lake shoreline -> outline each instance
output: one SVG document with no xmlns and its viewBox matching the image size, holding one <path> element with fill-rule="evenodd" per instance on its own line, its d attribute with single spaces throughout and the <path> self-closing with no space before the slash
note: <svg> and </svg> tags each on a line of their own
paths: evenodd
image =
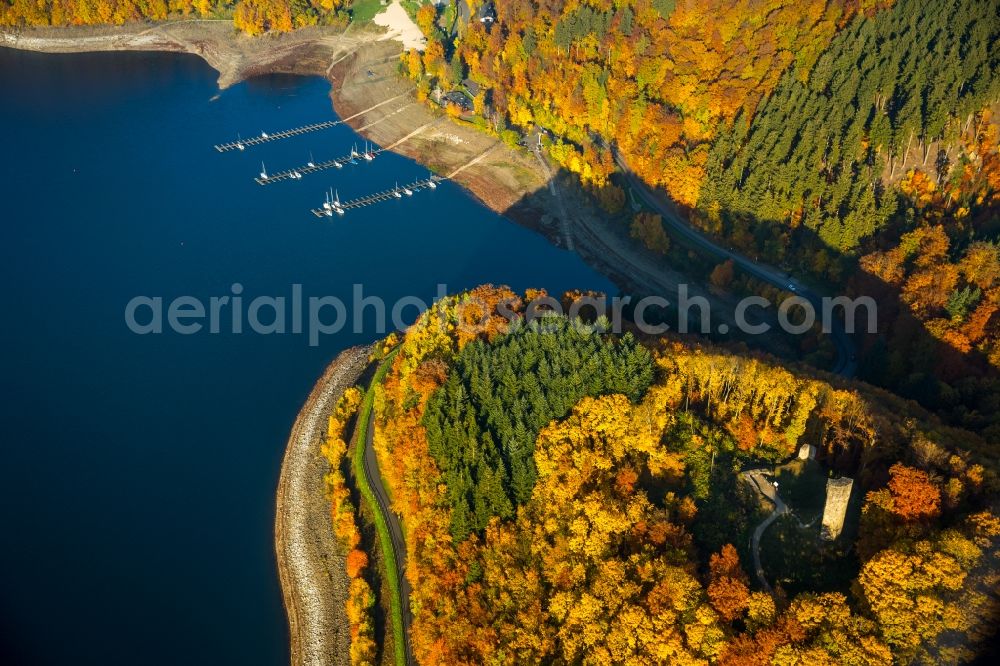
<svg viewBox="0 0 1000 666">
<path fill-rule="evenodd" d="M 103 493 L 94 496 L 91 519 L 74 525 L 83 531 L 96 520 L 115 536 L 87 543 L 92 553 L 115 568 L 115 583 L 134 577 L 137 587 L 107 585 L 107 603 L 92 612 L 86 588 L 73 588 L 78 634 L 96 634 L 100 617 L 119 613 L 129 636 L 87 645 L 92 652 L 133 649 L 168 624 L 142 621 L 127 606 L 134 589 L 143 589 L 164 617 L 192 597 L 205 600 L 181 621 L 185 635 L 170 641 L 158 663 L 173 663 L 199 645 L 206 655 L 239 654 L 244 662 L 294 660 L 303 663 L 343 658 L 348 639 L 342 593 L 322 590 L 344 587 L 343 549 L 316 536 L 332 531 L 323 478 L 327 462 L 316 455 L 325 422 L 313 420 L 311 450 L 305 424 L 320 397 L 333 389 L 324 368 L 351 340 L 347 331 L 324 352 L 308 351 L 291 336 L 230 344 L 217 337 L 187 347 L 162 338 L 137 336 L 121 323 L 121 309 L 140 289 L 172 295 L 185 284 L 214 293 L 240 278 L 254 281 L 262 294 L 284 293 L 284 275 L 323 287 L 362 282 L 396 299 L 413 294 L 430 297 L 433 284 L 470 287 L 493 280 L 529 280 L 518 289 L 547 283 L 561 291 L 584 285 L 609 291 L 613 288 L 574 257 L 488 211 L 451 183 L 383 221 L 360 216 L 335 226 L 300 220 L 288 225 L 271 223 L 305 210 L 295 188 L 278 186 L 261 198 L 234 155 L 218 155 L 210 146 L 246 128 L 282 128 L 330 118 L 330 85 L 315 78 L 268 77 L 233 89 L 214 105 L 216 74 L 188 55 L 133 55 L 136 51 L 177 50 L 159 36 L 149 40 L 134 26 L 127 37 L 101 28 L 51 32 L 20 45 L 58 53 L 39 57 L 0 47 L 10 128 L 10 184 L 26 177 L 36 188 L 11 189 L 12 219 L 43 220 L 45 224 L 11 224 L 8 268 L 24 287 L 14 294 L 36 304 L 65 286 L 43 266 L 54 255 L 103 287 L 75 301 L 75 319 L 88 325 L 72 342 L 116 371 L 96 381 L 84 364 L 59 372 L 68 386 L 86 387 L 93 401 L 66 411 L 90 417 L 88 433 L 102 432 L 102 409 L 132 407 L 130 421 L 115 420 L 117 440 L 104 442 L 82 458 L 94 462 L 93 473 L 109 470 L 102 484 L 115 500 L 116 511 L 103 511 Z M 406 132 L 411 112 L 434 124 L 409 147 L 458 146 L 462 163 L 503 152 L 490 137 L 477 133 L 470 144 L 462 144 L 466 129 L 410 96 L 359 117 L 361 132 Z M 150 439 L 169 461 L 171 474 L 160 486 L 167 501 L 156 502 L 157 528 L 142 520 L 146 508 L 134 501 L 134 470 L 148 464 L 130 444 L 152 416 L 138 409 L 177 398 L 170 427 L 156 428 Z M 377 41 L 356 57 L 346 53 L 331 73 L 352 75 L 354 83 L 334 78 L 337 94 L 383 95 L 382 85 L 410 87 L 397 73 L 399 46 Z M 362 195 L 397 177 L 423 176 L 420 167 L 387 151 L 366 175 L 346 168 L 340 175 L 341 194 Z M 46 646 L 49 612 L 33 581 L 18 581 L 18 595 L 38 603 L 24 611 L 34 633 L 18 640 L 42 653 L 72 651 L 72 645 Z M 303 158 L 306 148 L 363 143 L 344 126 L 259 151 L 289 161 Z M 45 206 L 35 217 L 35 203 L 49 194 L 48 177 L 77 202 L 80 215 L 66 216 Z M 43 386 L 49 367 L 41 375 L 19 362 L 12 370 L 25 386 Z M 161 581 L 143 576 L 141 561 L 126 556 L 139 551 L 165 571 Z M 153 207 L 138 225 L 132 211 L 167 191 L 184 192 Z M 361 249 L 374 232 L 383 235 L 379 263 Z M 87 498 L 87 479 L 71 477 L 59 485 Z M 203 396 L 191 391 L 189 381 L 213 368 Z M 125 57 L 60 55 L 74 51 L 126 51 Z M 62 337 L 65 327 L 45 325 L 49 348 Z M 218 413 L 236 413 L 250 406 L 252 419 L 218 419 Z M 116 174 L 121 196 L 108 197 L 107 173 Z M 384 279 L 387 268 L 398 265 L 405 281 Z M 483 160 L 458 175 L 487 173 Z M 66 244 L 42 242 L 52 228 Z M 274 399 L 292 387 L 293 406 Z M 205 162 L 212 177 L 190 178 Z M 22 491 L 31 497 L 36 485 L 25 476 Z M 368 80 L 366 66 L 378 67 L 378 80 Z M 56 516 L 67 499 L 51 503 Z M 161 546 L 164 532 L 175 552 Z M 94 154 L 82 170 L 79 157 Z M 320 466 L 296 470 L 305 460 Z M 207 464 L 190 467 L 191 455 Z M 135 136 L 148 139 L 135 151 Z M 31 555 L 12 552 L 14 562 Z M 313 550 L 296 552 L 296 542 Z"/>
<path fill-rule="evenodd" d="M 199 56 L 219 73 L 218 86 L 224 89 L 254 76 L 272 73 L 281 73 L 324 76 L 331 57 L 339 51 L 346 52 L 366 42 L 383 38 L 382 34 L 370 29 L 346 31 L 342 28 L 308 27 L 284 34 L 249 37 L 236 31 L 231 20 L 199 19 L 186 19 L 164 22 L 138 22 L 117 26 L 84 26 L 9 28 L 0 29 L 0 45 L 22 50 L 50 53 L 76 53 L 110 51 L 141 51 L 187 53 Z"/>
<path fill-rule="evenodd" d="M 551 168 L 544 158 L 529 151 L 513 149 L 468 123 L 449 119 L 443 111 L 416 99 L 414 85 L 397 72 L 402 46 L 375 26 L 339 28 L 310 27 L 279 35 L 267 35 L 251 38 L 236 32 L 229 20 L 185 20 L 161 23 L 135 23 L 117 27 L 79 26 L 0 30 L 0 46 L 47 53 L 76 53 L 100 51 L 144 51 L 190 53 L 198 56 L 219 73 L 218 84 L 221 90 L 252 77 L 276 73 L 323 77 L 331 86 L 330 97 L 333 110 L 341 118 L 354 118 L 346 123 L 364 138 L 411 159 L 452 180 L 488 209 L 540 234 L 557 247 L 574 251 L 598 271 L 610 276 L 621 289 L 655 294 L 681 278 L 667 267 L 660 267 L 653 279 L 631 266 L 656 259 L 641 250 L 629 249 L 626 265 L 608 258 L 622 255 L 620 235 L 576 186 L 556 186 Z"/>
<path fill-rule="evenodd" d="M 332 107 L 341 119 L 358 115 L 348 124 L 365 138 L 412 159 L 457 182 L 486 207 L 540 233 L 561 248 L 568 244 L 560 235 L 554 202 L 546 202 L 549 173 L 533 159 L 468 124 L 449 120 L 442 111 L 416 100 L 412 83 L 399 75 L 397 65 L 402 46 L 378 27 L 349 25 L 348 29 L 316 26 L 298 29 L 290 33 L 252 37 L 237 33 L 230 20 L 188 19 L 158 23 L 140 22 L 117 26 L 79 26 L 0 29 L 0 46 L 43 53 L 78 53 L 112 51 L 134 51 L 188 53 L 198 56 L 219 73 L 218 84 L 221 90 L 258 75 L 287 74 L 324 77 L 331 85 Z M 378 104 L 399 96 L 399 103 Z"/>
<path fill-rule="evenodd" d="M 344 391 L 354 385 L 367 367 L 371 346 L 349 348 L 338 355 L 314 386 L 293 425 L 284 455 L 276 497 L 274 536 L 278 571 L 289 628 L 291 663 L 316 665 L 349 663 L 350 627 L 345 610 L 349 581 L 340 547 L 333 532 L 329 502 L 323 494 L 323 479 L 329 465 L 320 453 L 320 446 L 325 435 L 329 417 Z"/>
</svg>

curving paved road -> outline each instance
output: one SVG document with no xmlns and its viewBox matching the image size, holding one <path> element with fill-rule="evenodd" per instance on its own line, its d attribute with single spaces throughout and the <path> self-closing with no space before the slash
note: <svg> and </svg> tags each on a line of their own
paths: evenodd
<svg viewBox="0 0 1000 666">
<path fill-rule="evenodd" d="M 647 204 L 660 214 L 664 222 L 675 234 L 690 244 L 724 260 L 729 259 L 743 271 L 780 289 L 792 292 L 808 301 L 815 308 L 818 318 L 822 312 L 822 297 L 787 274 L 773 267 L 753 261 L 739 253 L 716 244 L 704 234 L 688 224 L 669 201 L 649 188 L 639 177 L 634 174 L 616 150 L 612 150 L 615 160 L 631 186 Z M 845 377 L 853 377 L 857 370 L 855 342 L 839 319 L 833 318 L 830 335 L 837 351 L 837 359 L 831 371 Z"/>
<path fill-rule="evenodd" d="M 745 478 L 756 488 L 757 492 L 771 501 L 775 508 L 762 522 L 757 525 L 751 538 L 751 545 L 755 574 L 759 583 L 769 594 L 773 595 L 773 591 L 766 579 L 760 559 L 759 548 L 761 538 L 765 530 L 779 517 L 788 512 L 788 507 L 784 503 L 773 486 L 763 475 L 761 470 L 751 470 L 744 473 Z"/>
</svg>

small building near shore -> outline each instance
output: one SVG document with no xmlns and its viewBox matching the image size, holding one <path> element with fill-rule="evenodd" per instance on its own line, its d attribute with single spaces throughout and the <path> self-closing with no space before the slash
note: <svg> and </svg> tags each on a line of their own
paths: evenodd
<svg viewBox="0 0 1000 666">
<path fill-rule="evenodd" d="M 490 27 L 496 20 L 496 12 L 494 4 L 491 0 L 488 0 L 480 6 L 477 17 L 480 22 Z"/>
<path fill-rule="evenodd" d="M 481 87 L 478 83 L 470 79 L 466 79 L 461 83 L 473 98 L 479 95 Z"/>
<path fill-rule="evenodd" d="M 442 105 L 446 105 L 450 103 L 455 104 L 467 112 L 474 110 L 474 105 L 467 95 L 460 91 L 456 90 L 443 95 L 442 100 Z"/>
</svg>

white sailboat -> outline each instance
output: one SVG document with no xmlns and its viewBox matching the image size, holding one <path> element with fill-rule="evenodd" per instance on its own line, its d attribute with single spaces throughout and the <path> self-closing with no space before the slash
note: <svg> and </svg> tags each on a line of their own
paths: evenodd
<svg viewBox="0 0 1000 666">
<path fill-rule="evenodd" d="M 270 138 L 269 137 L 269 136 L 266 132 L 262 131 L 261 134 L 261 138 L 266 139 Z"/>
<path fill-rule="evenodd" d="M 434 178 L 433 174 L 431 174 L 428 179 L 427 184 L 427 186 L 431 189 L 435 189 L 437 188 L 437 184 Z"/>
<path fill-rule="evenodd" d="M 409 188 L 408 187 L 404 187 L 403 191 L 406 196 L 411 196 L 413 195 L 413 191 Z"/>
<path fill-rule="evenodd" d="M 374 161 L 374 156 L 372 152 L 369 147 L 369 144 L 366 142 L 365 150 L 364 155 L 364 159 L 369 162 Z"/>
<path fill-rule="evenodd" d="M 335 212 L 339 215 L 344 216 L 345 212 L 339 199 L 339 191 L 335 191 L 335 192 L 332 204 Z"/>
<path fill-rule="evenodd" d="M 357 146 L 358 145 L 354 144 L 351 151 L 351 157 L 354 158 L 359 157 L 359 154 L 357 150 Z"/>
<path fill-rule="evenodd" d="M 310 150 L 309 156 L 310 154 L 309 160 L 307 163 L 307 167 L 312 168 L 316 167 L 315 166 L 313 155 L 311 151 Z"/>
<path fill-rule="evenodd" d="M 393 191 L 393 196 L 398 199 L 402 199 L 402 195 L 399 190 L 398 182 L 397 180 L 395 187 Z"/>
<path fill-rule="evenodd" d="M 262 170 L 260 174 L 260 178 L 263 180 L 267 180 L 269 177 L 266 171 L 266 167 L 262 161 Z"/>
<path fill-rule="evenodd" d="M 330 211 L 332 207 L 332 204 L 329 191 L 325 191 L 325 200 L 323 204 L 323 210 Z"/>
<path fill-rule="evenodd" d="M 333 164 L 334 167 L 338 169 L 342 169 L 343 168 L 343 164 L 339 161 L 334 161 Z"/>
<path fill-rule="evenodd" d="M 244 151 L 245 147 L 242 141 L 242 137 L 238 132 L 238 139 L 236 143 L 237 150 Z"/>
</svg>

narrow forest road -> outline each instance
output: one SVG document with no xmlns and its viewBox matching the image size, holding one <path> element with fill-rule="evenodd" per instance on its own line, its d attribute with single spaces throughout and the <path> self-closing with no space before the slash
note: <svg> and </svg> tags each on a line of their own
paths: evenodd
<svg viewBox="0 0 1000 666">
<path fill-rule="evenodd" d="M 401 656 L 407 666 L 415 666 L 410 637 L 412 621 L 409 599 L 411 590 L 405 574 L 407 552 L 403 529 L 398 516 L 392 511 L 390 499 L 381 474 L 373 444 L 374 436 L 373 394 L 375 386 L 381 382 L 390 367 L 395 353 L 391 353 L 378 367 L 365 394 L 355 426 L 355 446 L 363 447 L 360 460 L 364 478 L 356 479 L 366 500 L 374 500 L 371 510 L 377 513 L 375 520 L 379 543 L 383 546 L 388 545 L 392 553 L 382 553 L 387 569 L 392 568 L 386 575 L 395 577 L 395 581 L 387 581 L 390 591 L 390 604 L 396 604 L 394 589 L 398 590 L 398 608 L 389 608 L 388 624 L 393 626 L 396 655 L 394 662 L 399 665 Z M 357 476 L 358 464 L 354 468 Z M 358 437 L 363 436 L 363 443 Z"/>
<path fill-rule="evenodd" d="M 396 513 L 391 510 L 391 505 L 379 468 L 373 445 L 374 428 L 373 415 L 370 411 L 366 417 L 370 419 L 365 443 L 364 462 L 365 473 L 377 499 L 380 509 L 385 516 L 390 533 L 397 569 L 395 573 L 399 584 L 404 636 L 407 664 L 414 665 L 416 663 L 413 657 L 410 639 L 410 632 L 412 621 L 409 600 L 411 589 L 408 581 L 405 576 L 405 566 L 407 553 L 404 535 L 400 521 Z"/>
<path fill-rule="evenodd" d="M 779 517 L 788 512 L 788 508 L 777 493 L 777 489 L 764 477 L 761 470 L 751 470 L 744 473 L 744 477 L 755 487 L 758 493 L 771 501 L 774 505 L 774 509 L 755 529 L 751 539 L 751 545 L 755 575 L 761 587 L 773 596 L 773 591 L 766 579 L 760 559 L 759 548 L 761 538 L 766 529 Z"/>
<path fill-rule="evenodd" d="M 647 204 L 660 214 L 665 224 L 679 237 L 688 243 L 723 260 L 729 259 L 741 270 L 784 291 L 789 291 L 807 300 L 815 310 L 818 321 L 822 321 L 823 307 L 823 298 L 787 274 L 773 267 L 756 262 L 730 249 L 720 246 L 685 221 L 672 203 L 663 196 L 653 191 L 632 171 L 618 152 L 613 150 L 614 158 L 631 186 Z M 831 372 L 849 378 L 854 376 L 857 369 L 855 340 L 847 332 L 842 321 L 832 316 L 829 335 L 837 351 L 837 358 Z"/>
</svg>

